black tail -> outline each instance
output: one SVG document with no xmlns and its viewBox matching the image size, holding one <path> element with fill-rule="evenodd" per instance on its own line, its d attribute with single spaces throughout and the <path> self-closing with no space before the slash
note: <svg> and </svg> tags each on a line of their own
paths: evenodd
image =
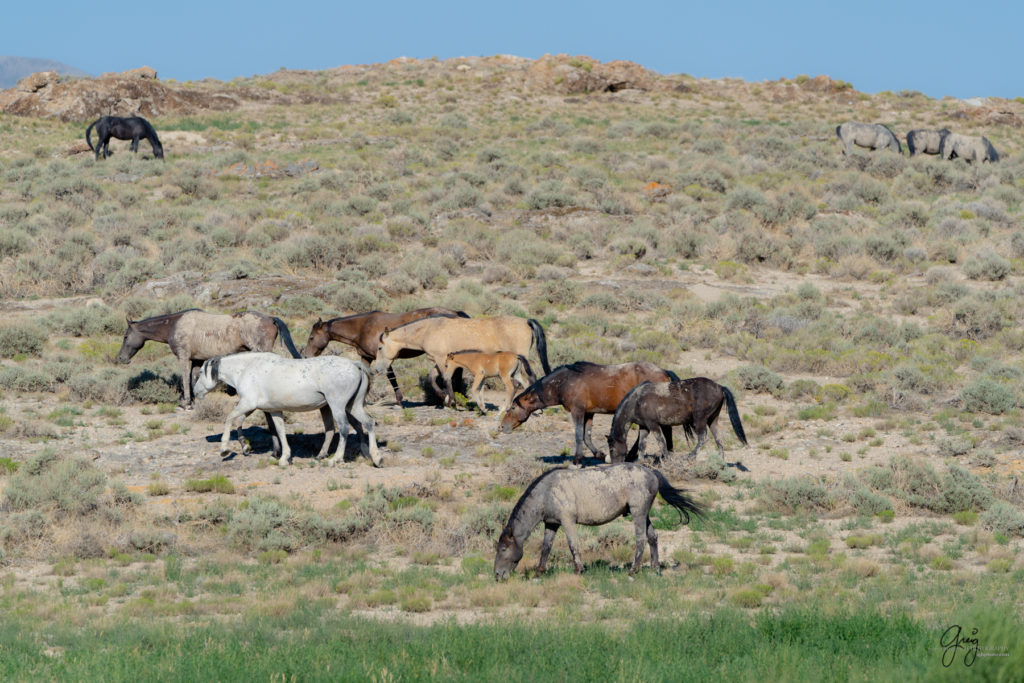
<svg viewBox="0 0 1024 683">
<path fill-rule="evenodd" d="M 465 312 L 460 310 L 461 311 L 456 311 L 457 317 L 462 318 L 467 318 L 467 319 L 471 317 L 468 313 Z"/>
<path fill-rule="evenodd" d="M 721 386 L 725 396 L 728 414 L 735 433 L 743 445 L 747 445 L 747 441 L 733 395 L 727 387 Z"/>
<path fill-rule="evenodd" d="M 94 151 L 94 148 L 91 142 L 90 136 L 91 132 L 94 127 L 98 123 L 99 119 L 98 119 L 89 125 L 86 131 L 85 137 L 88 146 L 91 151 Z"/>
<path fill-rule="evenodd" d="M 658 470 L 652 470 L 659 482 L 658 492 L 665 501 L 680 512 L 680 520 L 684 523 L 689 523 L 691 514 L 700 519 L 704 520 L 707 516 L 706 510 L 692 499 L 685 495 L 685 490 L 674 488 Z"/>
<path fill-rule="evenodd" d="M 527 375 L 531 385 L 537 381 L 537 378 L 528 360 L 525 356 L 518 355 L 518 359 L 521 366 Z"/>
<path fill-rule="evenodd" d="M 294 345 L 288 328 L 284 321 L 279 318 L 272 316 L 272 319 L 277 327 L 280 336 L 287 349 L 294 359 L 298 359 L 303 358 Z"/>
<path fill-rule="evenodd" d="M 541 361 L 545 374 L 551 374 L 551 369 L 548 361 L 547 352 L 546 339 L 544 331 L 542 327 L 538 321 L 534 319 L 528 319 L 527 321 L 533 333 L 538 355 Z"/>
</svg>

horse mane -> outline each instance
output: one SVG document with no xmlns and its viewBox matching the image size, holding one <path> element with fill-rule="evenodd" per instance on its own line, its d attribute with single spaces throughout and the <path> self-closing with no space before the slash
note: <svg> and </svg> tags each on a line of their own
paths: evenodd
<svg viewBox="0 0 1024 683">
<path fill-rule="evenodd" d="M 197 308 L 189 308 L 181 311 L 153 316 L 139 321 L 135 321 L 136 324 L 143 323 L 161 322 L 167 319 L 178 317 L 188 312 L 200 311 L 203 309 Z"/>
<path fill-rule="evenodd" d="M 536 487 L 550 475 L 555 472 L 569 469 L 564 467 L 556 467 L 546 471 L 540 475 L 530 483 L 515 505 L 509 517 L 509 520 L 502 532 L 502 536 L 509 530 L 513 523 L 517 518 L 519 513 L 525 502 Z"/>
<path fill-rule="evenodd" d="M 335 317 L 323 322 L 328 325 L 337 322 L 344 321 L 363 316 L 365 316 L 377 313 L 382 313 L 378 310 L 374 310 L 368 312 L 352 314 L 345 316 Z"/>
<path fill-rule="evenodd" d="M 640 388 L 653 383 L 648 380 L 640 383 L 633 387 L 623 398 L 620 402 L 613 416 L 612 423 L 609 434 L 610 437 L 616 437 L 618 431 L 622 431 L 622 438 L 625 439 L 628 431 L 628 422 L 624 430 L 621 424 L 628 409 L 634 409 L 637 400 L 636 393 Z"/>
<path fill-rule="evenodd" d="M 555 368 L 549 373 L 541 377 L 524 389 L 513 399 L 513 403 L 517 403 L 519 397 L 531 391 L 542 397 L 543 391 L 550 385 L 556 382 L 564 381 L 566 373 L 581 374 L 588 367 L 593 367 L 598 364 L 586 361 L 575 361 L 575 362 L 559 366 Z"/>
</svg>

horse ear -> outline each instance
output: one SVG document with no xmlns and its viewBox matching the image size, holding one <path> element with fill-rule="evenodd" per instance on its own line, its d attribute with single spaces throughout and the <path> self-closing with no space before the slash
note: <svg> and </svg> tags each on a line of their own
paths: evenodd
<svg viewBox="0 0 1024 683">
<path fill-rule="evenodd" d="M 318 317 L 318 318 L 315 324 L 318 325 L 322 324 L 323 322 L 321 317 Z"/>
<path fill-rule="evenodd" d="M 126 317 L 126 321 L 129 327 L 135 324 L 135 321 L 132 321 L 127 315 Z"/>
</svg>

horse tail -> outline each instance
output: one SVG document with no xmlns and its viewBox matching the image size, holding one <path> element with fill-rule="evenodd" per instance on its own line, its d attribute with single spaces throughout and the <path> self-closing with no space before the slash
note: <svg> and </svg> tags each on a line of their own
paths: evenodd
<svg viewBox="0 0 1024 683">
<path fill-rule="evenodd" d="M 684 490 L 673 487 L 660 471 L 652 469 L 658 481 L 658 492 L 666 503 L 676 508 L 680 514 L 680 522 L 689 523 L 692 515 L 702 520 L 707 519 L 707 510 L 686 494 Z"/>
<path fill-rule="evenodd" d="M 471 317 L 469 314 L 464 311 L 458 310 L 460 311 L 456 311 L 457 318 L 458 317 L 467 319 Z"/>
<path fill-rule="evenodd" d="M 999 160 L 999 156 L 994 147 L 986 137 L 982 136 L 982 141 L 986 149 L 988 161 L 992 162 L 996 162 Z"/>
<path fill-rule="evenodd" d="M 369 366 L 361 361 L 353 361 L 360 373 L 360 382 L 356 391 L 350 399 L 346 407 L 349 413 L 354 406 L 361 405 L 365 405 L 365 400 L 370 388 L 372 380 L 372 375 Z M 339 447 L 344 449 L 344 436 L 343 440 Z M 355 423 L 352 427 L 356 428 Z"/>
<path fill-rule="evenodd" d="M 914 142 L 916 135 L 917 131 L 915 130 L 907 133 L 906 140 L 909 153 L 909 156 L 914 156 L 916 152 L 916 147 Z"/>
<path fill-rule="evenodd" d="M 524 370 L 528 377 L 531 384 L 536 383 L 537 378 L 527 358 L 521 354 L 517 356 L 519 365 Z"/>
<path fill-rule="evenodd" d="M 271 315 L 271 317 L 277 328 L 282 341 L 293 358 L 298 359 L 302 358 L 301 354 L 294 345 L 288 328 L 284 321 L 277 317 Z"/>
<path fill-rule="evenodd" d="M 536 346 L 538 355 L 540 359 L 545 374 L 551 374 L 551 369 L 548 360 L 546 338 L 543 328 L 537 320 L 528 318 L 527 322 L 532 332 Z"/>
<path fill-rule="evenodd" d="M 744 446 L 748 445 L 744 430 L 742 426 L 739 413 L 732 393 L 726 386 L 721 386 L 724 393 L 728 412 L 731 424 L 736 435 Z"/>
<path fill-rule="evenodd" d="M 842 125 L 842 124 L 838 125 L 837 125 L 835 130 L 837 137 L 841 140 L 843 139 L 841 131 Z"/>
<path fill-rule="evenodd" d="M 98 119 L 92 123 L 88 126 L 85 134 L 85 138 L 88 146 L 91 151 L 94 151 L 94 148 L 91 142 L 90 136 L 92 130 L 100 120 Z"/>
</svg>

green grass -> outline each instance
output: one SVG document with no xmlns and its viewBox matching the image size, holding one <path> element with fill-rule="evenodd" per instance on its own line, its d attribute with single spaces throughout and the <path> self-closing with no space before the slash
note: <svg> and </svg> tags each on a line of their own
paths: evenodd
<svg viewBox="0 0 1024 683">
<path fill-rule="evenodd" d="M 35 628 L 20 620 L 7 620 L 0 628 L 0 675 L 5 679 L 137 680 L 139 670 L 154 680 L 241 680 L 309 678 L 320 680 L 564 680 L 567 670 L 584 680 L 821 680 L 826 671 L 829 680 L 924 680 L 941 670 L 938 629 L 906 617 L 863 611 L 827 614 L 811 609 L 757 614 L 753 619 L 724 608 L 711 615 L 690 614 L 671 619 L 641 619 L 614 630 L 600 625 L 508 621 L 462 626 L 450 622 L 426 627 L 354 618 L 332 610 L 325 601 L 311 600 L 271 619 L 254 616 L 231 624 L 205 620 L 193 627 L 111 619 L 91 620 L 86 626 L 49 624 L 42 639 Z M 975 662 L 974 675 L 996 672 L 1010 662 L 994 658 Z M 988 622 L 1003 628 L 996 634 L 1004 639 L 1015 620 L 1001 612 Z M 423 596 L 406 597 L 405 608 L 416 612 L 424 603 Z"/>
</svg>

